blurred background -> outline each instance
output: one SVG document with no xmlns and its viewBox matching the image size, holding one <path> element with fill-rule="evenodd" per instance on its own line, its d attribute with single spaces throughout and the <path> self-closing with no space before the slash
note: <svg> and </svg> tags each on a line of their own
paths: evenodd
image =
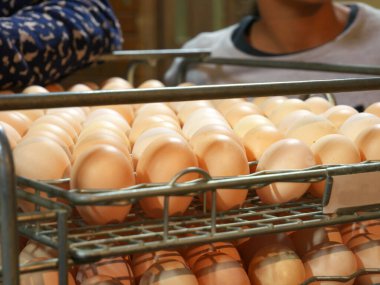
<svg viewBox="0 0 380 285">
<path fill-rule="evenodd" d="M 254 0 L 108 0 L 110 1 L 121 24 L 124 37 L 124 44 L 123 49 L 128 50 L 138 50 L 180 48 L 186 41 L 201 32 L 206 31 L 213 31 L 237 22 L 245 15 L 250 14 L 253 6 Z M 87 70 L 79 72 L 64 80 L 63 84 L 69 84 L 72 82 L 78 82 L 84 79 L 90 79 L 98 83 L 103 78 L 114 76 L 126 76 L 126 62 L 114 63 L 103 64 L 99 67 L 92 67 Z M 136 84 L 140 83 L 146 79 L 153 78 L 161 79 L 165 71 L 170 65 L 170 60 L 160 62 L 156 68 L 146 65 L 140 65 L 136 71 Z M 336 1 L 339 2 L 361 2 L 369 4 L 380 9 L 380 0 L 362 0 L 360 1 Z"/>
</svg>

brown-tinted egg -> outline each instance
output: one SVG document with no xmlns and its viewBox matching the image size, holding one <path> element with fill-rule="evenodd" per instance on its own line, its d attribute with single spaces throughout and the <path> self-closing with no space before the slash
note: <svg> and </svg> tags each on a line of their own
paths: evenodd
<svg viewBox="0 0 380 285">
<path fill-rule="evenodd" d="M 68 112 L 64 111 L 60 112 L 49 113 L 55 116 L 57 116 L 61 118 L 71 125 L 75 130 L 77 134 L 79 134 L 82 128 L 82 122 L 77 120 L 77 117 L 74 115 Z"/>
<path fill-rule="evenodd" d="M 102 275 L 96 275 L 94 276 L 93 276 L 84 280 L 81 284 L 82 285 L 122 285 L 122 283 L 116 279 L 113 278 L 108 276 Z"/>
<path fill-rule="evenodd" d="M 247 100 L 240 98 L 231 98 L 229 99 L 222 99 L 214 101 L 213 100 L 213 105 L 215 106 L 217 110 L 223 114 L 225 113 L 226 109 L 228 109 L 233 105 L 237 103 L 247 102 L 245 101 Z"/>
<path fill-rule="evenodd" d="M 358 235 L 365 234 L 372 234 L 380 236 L 380 219 L 375 219 L 373 220 L 360 221 L 356 222 L 342 225 L 340 228 L 340 232 L 342 237 L 343 242 L 347 244 L 350 240 Z"/>
<path fill-rule="evenodd" d="M 312 250 L 316 247 L 327 242 L 343 243 L 341 235 L 338 228 L 332 226 L 330 227 L 324 227 L 312 228 L 294 231 L 290 236 L 296 249 L 297 254 L 302 258 L 304 255 Z"/>
<path fill-rule="evenodd" d="M 236 141 L 229 136 L 215 133 L 210 133 L 193 142 L 192 146 L 199 162 L 199 167 L 205 170 L 213 177 L 220 177 L 242 175 L 249 174 L 248 160 L 244 151 Z M 248 192 L 246 189 L 242 190 L 230 189 L 219 189 L 216 194 L 216 207 L 217 211 L 223 211 L 241 207 L 242 204 L 245 200 Z M 206 193 L 206 201 L 202 201 L 206 204 L 207 209 L 211 209 L 212 205 L 212 194 L 209 192 Z M 201 199 L 204 197 L 201 194 Z"/>
<path fill-rule="evenodd" d="M 3 130 L 9 142 L 11 149 L 14 149 L 17 144 L 21 139 L 21 135 L 19 133 L 15 128 L 8 124 L 4 122 L 0 121 L 0 126 Z"/>
<path fill-rule="evenodd" d="M 360 154 L 357 148 L 353 142 L 348 138 L 340 134 L 331 134 L 320 138 L 310 147 L 314 155 L 315 160 L 317 164 L 322 165 L 349 164 L 358 163 L 361 161 Z M 322 198 L 325 190 L 325 180 L 320 182 L 312 183 L 310 190 L 311 194 L 316 197 Z"/>
<path fill-rule="evenodd" d="M 175 113 L 167 104 L 163 103 L 150 103 L 148 104 L 143 104 L 136 112 L 136 116 L 143 116 L 162 115 L 166 115 L 171 117 L 178 121 L 178 119 Z"/>
<path fill-rule="evenodd" d="M 65 90 L 63 86 L 57 83 L 53 83 L 49 84 L 45 86 L 43 87 L 50 92 L 64 92 Z"/>
<path fill-rule="evenodd" d="M 285 135 L 290 138 L 298 139 L 310 146 L 320 138 L 327 135 L 331 134 L 335 134 L 337 131 L 334 125 L 329 121 L 325 118 L 321 116 L 314 115 L 312 116 L 305 117 L 302 121 L 300 120 L 293 124 L 287 131 Z"/>
<path fill-rule="evenodd" d="M 133 167 L 130 159 L 122 151 L 115 147 L 108 145 L 97 145 L 90 148 L 86 151 L 80 154 L 74 163 L 71 175 L 70 185 L 72 189 L 92 189 L 115 190 L 128 187 L 135 184 L 135 179 L 133 171 Z M 77 209 L 82 218 L 89 224 L 99 225 L 124 221 L 130 210 L 131 204 L 126 205 L 98 206 L 78 206 Z"/>
<path fill-rule="evenodd" d="M 81 284 L 86 280 L 95 276 L 107 276 L 119 281 L 123 285 L 134 285 L 134 278 L 132 270 L 130 266 L 130 261 L 128 257 L 120 257 L 104 258 L 97 262 L 80 266 L 75 280 Z"/>
<path fill-rule="evenodd" d="M 365 112 L 368 113 L 373 114 L 379 117 L 380 117 L 380 102 L 376 102 L 372 104 L 365 109 Z"/>
<path fill-rule="evenodd" d="M 24 135 L 32 123 L 32 120 L 28 117 L 22 113 L 17 111 L 1 111 L 0 114 L 0 121 L 4 122 L 10 125 L 22 136 Z"/>
<path fill-rule="evenodd" d="M 215 243 L 201 245 L 197 246 L 193 246 L 185 250 L 184 254 L 184 258 L 185 258 L 190 268 L 193 268 L 198 259 L 204 255 L 211 252 L 218 252 L 223 253 L 233 258 L 233 259 L 241 264 L 242 262 L 239 254 L 237 250 L 231 243 L 227 242 L 213 242 Z"/>
<path fill-rule="evenodd" d="M 358 111 L 352 107 L 351 106 L 343 105 L 338 105 L 332 107 L 322 114 L 322 116 L 323 116 L 333 123 L 336 128 L 339 129 L 342 124 L 350 117 L 353 115 L 358 113 Z"/>
<path fill-rule="evenodd" d="M 150 79 L 143 82 L 143 83 L 138 86 L 138 88 L 162 88 L 166 86 L 160 81 L 155 79 Z"/>
<path fill-rule="evenodd" d="M 198 285 L 197 279 L 191 271 L 182 262 L 175 260 L 159 260 L 150 267 L 142 276 L 139 285 L 174 285 L 178 284 L 185 285 Z"/>
<path fill-rule="evenodd" d="M 129 135 L 129 139 L 132 145 L 134 145 L 139 136 L 146 131 L 152 128 L 163 127 L 172 129 L 180 133 L 181 131 L 179 125 L 172 121 L 165 118 L 166 116 L 157 115 L 155 116 L 145 117 L 141 117 L 141 119 L 135 121 L 133 125 Z"/>
<path fill-rule="evenodd" d="M 242 285 L 250 285 L 249 279 L 241 264 L 235 260 L 231 257 L 223 253 L 219 252 L 211 252 L 205 254 L 199 258 L 195 264 L 194 263 L 193 271 L 196 276 L 198 280 L 199 285 L 205 285 L 212 284 L 225 285 L 229 284 Z"/>
<path fill-rule="evenodd" d="M 288 114 L 288 115 L 284 117 L 282 121 L 278 124 L 278 130 L 282 132 L 284 134 L 286 134 L 289 129 L 296 123 L 300 121 L 302 121 L 306 118 L 313 116 L 313 113 L 311 112 L 312 111 L 300 109 L 302 110 L 297 110 Z"/>
<path fill-rule="evenodd" d="M 257 166 L 257 171 L 268 170 L 291 170 L 308 168 L 315 165 L 315 162 L 313 154 L 308 146 L 300 140 L 294 139 L 283 139 L 274 143 L 265 150 Z M 270 204 L 283 203 L 296 200 L 303 196 L 309 187 L 311 183 L 301 183 L 277 182 L 256 190 L 256 192 L 260 198 L 261 201 L 266 204 Z"/>
<path fill-rule="evenodd" d="M 68 91 L 75 92 L 83 92 L 92 91 L 92 89 L 88 86 L 84 84 L 79 83 L 77 84 L 76 84 L 72 86 L 68 89 Z"/>
<path fill-rule="evenodd" d="M 324 98 L 320 97 L 311 97 L 306 100 L 305 101 L 311 112 L 318 115 L 324 113 L 334 105 Z"/>
<path fill-rule="evenodd" d="M 353 115 L 344 122 L 339 129 L 339 133 L 343 134 L 349 138 L 354 142 L 362 130 L 363 130 L 368 127 L 372 126 L 376 124 L 380 124 L 380 118 L 372 114 L 366 113 L 359 113 L 354 115 Z"/>
<path fill-rule="evenodd" d="M 347 243 L 347 247 L 350 248 L 355 255 L 357 261 L 358 269 L 369 268 L 378 268 L 380 263 L 380 236 L 373 234 L 361 234 L 354 237 Z M 380 274 L 367 274 L 362 276 L 357 277 L 357 284 L 363 285 L 378 284 L 380 281 Z"/>
<path fill-rule="evenodd" d="M 106 90 L 116 90 L 129 89 L 134 87 L 126 80 L 120 77 L 111 77 L 101 84 L 101 89 Z"/>
<path fill-rule="evenodd" d="M 237 122 L 233 129 L 236 134 L 240 137 L 243 138 L 249 130 L 255 128 L 260 125 L 273 125 L 273 123 L 267 118 L 261 115 L 255 114 L 244 117 Z"/>
<path fill-rule="evenodd" d="M 285 138 L 283 134 L 279 132 L 277 128 L 272 125 L 261 125 L 252 129 L 246 133 L 243 139 L 244 146 L 246 150 L 248 161 L 254 161 L 259 160 L 263 153 L 269 146 L 275 142 Z"/>
<path fill-rule="evenodd" d="M 376 124 L 362 130 L 355 140 L 355 143 L 358 148 L 360 152 L 361 160 L 365 161 L 366 160 L 380 160 L 380 149 L 379 145 L 380 141 L 380 124 Z"/>
<path fill-rule="evenodd" d="M 157 251 L 146 253 L 137 254 L 133 255 L 132 260 L 132 267 L 134 275 L 135 278 L 137 282 L 139 282 L 141 277 L 150 267 L 152 265 L 158 261 L 161 260 L 165 261 L 166 260 L 176 260 L 184 264 L 186 264 L 185 260 L 183 258 L 179 253 L 179 252 L 172 250 L 161 250 Z"/>
<path fill-rule="evenodd" d="M 224 115 L 226 119 L 233 128 L 239 120 L 244 117 L 249 115 L 258 114 L 262 114 L 262 112 L 255 104 L 248 102 L 243 102 L 241 103 L 237 103 L 230 107 L 232 108 L 227 109 Z"/>
<path fill-rule="evenodd" d="M 305 275 L 305 270 L 301 260 L 293 250 L 281 244 L 273 244 L 261 248 L 253 257 L 249 265 L 248 274 L 252 284 L 264 285 L 277 284 L 291 285 L 294 284 L 300 284 L 304 281 Z"/>
<path fill-rule="evenodd" d="M 132 106 L 131 105 L 121 104 L 119 105 L 108 105 L 92 107 L 91 110 L 91 111 L 99 109 L 104 109 L 104 108 L 113 110 L 117 112 L 127 121 L 129 125 L 132 125 L 132 123 L 134 119 L 134 111 Z"/>
<path fill-rule="evenodd" d="M 197 101 L 184 102 L 180 105 L 178 107 L 177 114 L 182 124 L 183 124 L 192 113 L 198 109 L 207 108 L 211 108 L 213 107 L 211 103 L 208 101 L 204 100 L 201 100 Z"/>
<path fill-rule="evenodd" d="M 304 255 L 303 259 L 306 275 L 306 279 L 316 276 L 328 276 L 332 277 L 349 276 L 357 271 L 357 262 L 354 254 L 344 244 L 333 242 L 327 242 L 316 246 L 316 247 Z M 354 283 L 355 279 L 343 283 L 331 281 L 327 282 L 313 282 L 313 284 L 321 284 L 338 285 L 343 284 L 350 285 Z"/>
<path fill-rule="evenodd" d="M 303 101 L 299 99 L 287 99 L 277 106 L 271 113 L 268 117 L 275 125 L 277 125 L 289 114 L 294 111 L 302 109 L 311 111 L 310 110 L 306 103 Z"/>
<path fill-rule="evenodd" d="M 131 127 L 124 117 L 123 117 L 117 112 L 111 109 L 98 109 L 96 110 L 91 112 L 88 116 L 86 120 L 83 125 L 85 127 L 91 123 L 95 121 L 103 121 L 110 122 L 114 124 L 119 127 L 122 131 L 128 135 L 131 129 Z"/>
<path fill-rule="evenodd" d="M 264 114 L 265 116 L 269 116 L 272 112 L 274 110 L 281 104 L 285 101 L 287 100 L 287 98 L 283 96 L 278 96 L 274 97 L 266 97 L 266 99 L 259 103 L 257 103 L 257 104 Z"/>
<path fill-rule="evenodd" d="M 35 85 L 31 85 L 33 86 L 26 87 L 22 92 L 22 93 L 27 94 L 40 94 L 52 92 L 59 92 L 59 90 L 51 91 L 41 86 Z M 44 114 L 44 110 L 40 109 L 33 109 L 29 110 L 20 110 L 21 114 L 22 113 L 32 120 L 32 121 L 40 117 Z"/>
<path fill-rule="evenodd" d="M 135 168 L 137 165 L 137 163 L 147 147 L 157 139 L 162 136 L 169 137 L 167 136 L 182 137 L 181 134 L 176 131 L 172 129 L 160 127 L 156 127 L 158 128 L 152 128 L 147 130 L 140 135 L 137 139 L 133 147 L 132 152 L 132 156 Z"/>
<path fill-rule="evenodd" d="M 29 127 L 32 128 L 36 125 L 42 123 L 46 123 L 55 125 L 59 127 L 65 131 L 72 139 L 75 142 L 79 134 L 72 125 L 64 119 L 63 118 L 53 114 L 48 114 L 50 115 L 45 115 L 41 117 L 34 121 L 32 125 Z"/>
<path fill-rule="evenodd" d="M 67 113 L 73 117 L 76 121 L 80 123 L 84 122 L 87 116 L 87 115 L 84 109 L 79 107 L 68 107 L 66 108 L 58 108 L 48 109 L 46 110 L 46 114 L 54 114 Z"/>
<path fill-rule="evenodd" d="M 172 180 L 174 176 L 181 171 L 190 167 L 197 167 L 198 163 L 197 159 L 188 143 L 183 138 L 175 137 L 159 137 L 144 150 L 137 164 L 136 171 L 136 178 L 138 183 L 158 183 L 162 182 L 166 183 Z M 148 197 L 140 200 L 140 204 L 146 215 L 150 217 L 163 217 L 164 197 L 158 196 L 156 197 Z M 172 196 L 169 200 L 168 215 L 179 215 L 185 212 L 192 200 L 191 196 L 176 197 Z M 198 179 L 198 174 L 194 173 L 190 173 L 181 177 L 177 182 L 184 182 L 190 180 Z"/>
<path fill-rule="evenodd" d="M 200 115 L 191 119 L 187 120 L 183 126 L 182 130 L 185 137 L 189 139 L 200 129 L 206 126 L 213 125 L 220 125 L 228 127 L 230 126 L 228 124 L 223 117 L 217 115 L 215 116 L 211 114 L 207 115 L 207 114 L 202 115 L 204 116 Z"/>
</svg>

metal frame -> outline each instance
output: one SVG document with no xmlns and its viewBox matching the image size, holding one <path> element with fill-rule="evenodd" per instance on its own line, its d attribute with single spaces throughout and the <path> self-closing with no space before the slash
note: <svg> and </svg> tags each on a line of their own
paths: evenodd
<svg viewBox="0 0 380 285">
<path fill-rule="evenodd" d="M 380 170 L 380 162 L 355 165 L 332 166 L 276 173 L 261 173 L 247 176 L 213 179 L 200 170 L 192 169 L 185 171 L 197 171 L 202 174 L 203 179 L 187 183 L 176 183 L 182 172 L 167 184 L 140 185 L 117 191 L 90 191 L 82 189 L 66 191 L 57 186 L 50 185 L 61 181 L 40 182 L 17 177 L 18 186 L 31 186 L 38 190 L 35 195 L 30 195 L 22 190 L 17 190 L 18 196 L 50 209 L 46 212 L 20 214 L 16 218 L 14 174 L 10 148 L 0 130 L 0 153 L 1 161 L 0 176 L 2 201 L 12 201 L 2 205 L 2 227 L 12 223 L 3 242 L 7 245 L 2 257 L 17 256 L 6 253 L 17 252 L 16 238 L 17 234 L 16 219 L 19 223 L 21 232 L 42 243 L 54 247 L 58 250 L 58 258 L 18 268 L 17 259 L 14 258 L 3 264 L 3 278 L 4 284 L 18 285 L 18 273 L 35 271 L 50 268 L 59 268 L 60 284 L 66 284 L 68 265 L 74 262 L 86 262 L 103 257 L 184 245 L 247 237 L 259 234 L 273 233 L 312 227 L 372 219 L 380 217 L 379 205 L 365 209 L 350 209 L 333 217 L 322 215 L 322 205 L 328 201 L 329 187 L 323 200 L 309 200 L 270 206 L 260 205 L 255 195 L 251 195 L 243 208 L 217 214 L 215 205 L 216 195 L 216 188 L 236 188 L 249 187 L 254 194 L 254 189 L 275 181 L 317 181 L 331 176 Z M 3 95 L 0 99 L 0 110 L 11 110 L 76 106 L 90 106 L 112 104 L 127 104 L 170 101 L 187 101 L 205 99 L 219 99 L 263 96 L 300 95 L 308 93 L 323 93 L 380 89 L 380 77 L 375 78 L 324 80 L 278 83 L 246 84 L 164 88 L 134 90 L 79 92 L 61 92 L 46 94 L 29 94 Z M 163 219 L 153 220 L 144 220 L 136 222 L 131 221 L 121 225 L 93 227 L 85 226 L 71 215 L 71 208 L 39 197 L 40 191 L 65 199 L 71 203 L 71 207 L 78 205 L 103 204 L 111 204 L 121 200 L 127 200 L 134 204 L 143 197 L 159 194 L 165 196 L 165 204 L 169 204 L 169 194 L 186 195 L 211 191 L 213 204 L 211 212 L 200 211 L 198 215 L 190 215 L 182 217 L 169 217 L 166 209 Z M 209 51 L 195 51 L 191 55 L 184 51 L 146 51 L 144 52 L 123 52 L 109 56 L 100 57 L 99 60 L 114 60 L 122 58 L 126 59 L 155 61 L 161 58 L 177 56 L 190 56 L 192 62 L 197 61 L 219 64 L 218 59 L 208 58 Z M 380 75 L 380 69 L 375 67 L 324 65 L 293 65 L 251 62 L 252 64 L 275 68 L 302 69 Z M 68 229 L 68 223 L 75 223 L 81 226 L 78 231 Z M 195 200 L 192 207 L 199 210 L 202 206 Z M 344 281 L 357 275 L 338 278 Z M 137 207 L 137 215 L 130 218 L 141 218 Z M 237 62 L 227 62 L 223 64 L 237 64 Z M 356 275 L 367 273 L 360 270 Z"/>
</svg>

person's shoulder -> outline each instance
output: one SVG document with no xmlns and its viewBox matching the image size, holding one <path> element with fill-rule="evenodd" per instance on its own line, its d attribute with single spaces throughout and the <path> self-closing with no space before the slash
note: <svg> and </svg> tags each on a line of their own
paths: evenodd
<svg viewBox="0 0 380 285">
<path fill-rule="evenodd" d="M 219 42 L 220 41 L 230 37 L 234 29 L 236 28 L 237 24 L 235 24 L 219 30 L 208 32 L 203 32 L 199 34 L 185 43 L 184 48 L 206 48 L 211 46 Z"/>
</svg>

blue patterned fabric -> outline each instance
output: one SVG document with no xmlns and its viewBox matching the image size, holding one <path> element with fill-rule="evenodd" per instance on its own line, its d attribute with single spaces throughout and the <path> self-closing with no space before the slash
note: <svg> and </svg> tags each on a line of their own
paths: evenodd
<svg viewBox="0 0 380 285">
<path fill-rule="evenodd" d="M 1 58 L 0 73 L 0 89 L 18 88 L 33 84 L 46 85 L 92 62 L 97 55 L 107 53 L 113 50 L 121 48 L 122 38 L 119 24 L 107 0 L 0 0 L 0 54 Z"/>
</svg>

